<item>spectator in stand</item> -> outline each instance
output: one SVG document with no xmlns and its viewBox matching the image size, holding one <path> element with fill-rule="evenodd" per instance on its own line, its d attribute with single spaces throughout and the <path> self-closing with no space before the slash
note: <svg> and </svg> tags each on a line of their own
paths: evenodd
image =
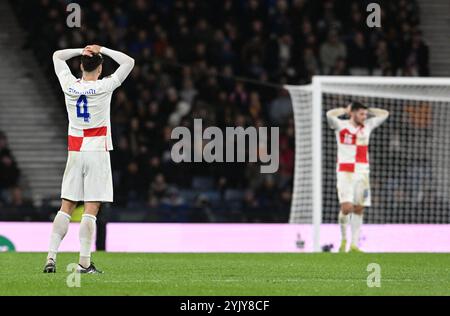
<svg viewBox="0 0 450 316">
<path fill-rule="evenodd" d="M 372 54 L 367 45 L 364 33 L 360 32 L 356 32 L 353 37 L 351 41 L 348 45 L 348 55 L 352 58 L 349 58 L 348 63 L 350 70 L 351 75 L 368 75 L 371 68 Z"/>
<path fill-rule="evenodd" d="M 327 41 L 322 44 L 320 48 L 320 60 L 322 65 L 322 69 L 324 74 L 330 74 L 332 70 L 335 65 L 338 58 L 346 59 L 347 54 L 347 50 L 345 44 L 339 40 L 338 32 L 335 30 L 330 30 L 328 36 Z"/>
<path fill-rule="evenodd" d="M 410 43 L 408 46 L 408 52 L 406 56 L 406 66 L 413 68 L 412 75 L 419 76 L 429 76 L 429 69 L 428 64 L 429 54 L 427 45 L 424 42 L 422 38 L 422 33 L 419 31 L 414 32 Z"/>
</svg>

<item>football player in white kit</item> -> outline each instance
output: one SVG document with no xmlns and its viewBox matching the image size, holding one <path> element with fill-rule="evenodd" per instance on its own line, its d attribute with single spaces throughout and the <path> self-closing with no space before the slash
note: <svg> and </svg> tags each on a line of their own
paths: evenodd
<svg viewBox="0 0 450 316">
<path fill-rule="evenodd" d="M 385 110 L 376 108 L 370 108 L 358 102 L 353 102 L 346 108 L 341 108 L 333 109 L 327 112 L 327 119 L 331 128 L 335 130 L 337 143 L 337 189 L 340 206 L 340 210 L 338 220 L 340 225 L 342 238 L 339 252 L 346 252 L 347 239 L 346 234 L 347 224 L 350 220 L 352 236 L 350 251 L 355 252 L 361 252 L 358 246 L 360 228 L 363 222 L 363 215 L 364 207 L 369 207 L 371 204 L 369 170 L 369 156 L 368 149 L 371 132 L 388 118 L 389 112 Z M 347 113 L 350 119 L 340 119 L 339 117 Z"/>
<path fill-rule="evenodd" d="M 54 68 L 64 94 L 69 121 L 68 132 L 68 158 L 62 182 L 61 199 L 61 207 L 54 219 L 46 265 L 43 269 L 45 273 L 56 273 L 56 257 L 60 243 L 67 232 L 72 213 L 76 206 L 78 201 L 84 201 L 84 213 L 81 220 L 79 233 L 80 243 L 80 256 L 77 271 L 81 273 L 100 273 L 91 262 L 91 249 L 96 227 L 96 217 L 102 202 L 113 202 L 113 186 L 109 151 L 112 149 L 110 114 L 110 104 L 113 91 L 122 84 L 134 67 L 134 59 L 121 52 L 96 45 L 89 45 L 84 48 L 59 50 L 53 54 Z M 111 76 L 99 80 L 102 71 L 103 55 L 109 56 L 120 65 Z M 81 55 L 81 62 L 82 78 L 78 79 L 73 76 L 65 60 Z"/>
</svg>

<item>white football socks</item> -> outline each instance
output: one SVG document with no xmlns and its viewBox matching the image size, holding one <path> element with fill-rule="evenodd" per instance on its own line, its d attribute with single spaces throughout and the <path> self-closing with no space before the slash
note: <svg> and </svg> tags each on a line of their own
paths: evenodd
<svg viewBox="0 0 450 316">
<path fill-rule="evenodd" d="M 96 217 L 92 215 L 88 214 L 84 214 L 81 220 L 79 233 L 80 245 L 80 258 L 79 263 L 82 267 L 87 268 L 90 266 L 91 249 L 94 236 L 96 228 Z"/>
<path fill-rule="evenodd" d="M 360 231 L 361 226 L 363 222 L 363 217 L 362 213 L 361 215 L 354 213 L 352 213 L 351 216 L 351 221 L 352 241 L 352 245 L 357 247 L 358 246 Z"/>
<path fill-rule="evenodd" d="M 68 230 L 69 225 L 71 217 L 70 215 L 62 211 L 58 211 L 58 212 L 54 219 L 52 231 L 50 239 L 49 251 L 48 253 L 47 260 L 51 260 L 56 261 L 57 252 L 62 241 Z"/>
<path fill-rule="evenodd" d="M 346 216 L 341 209 L 338 216 L 338 220 L 340 227 L 342 240 L 347 240 L 347 227 L 349 215 L 347 214 Z"/>
</svg>

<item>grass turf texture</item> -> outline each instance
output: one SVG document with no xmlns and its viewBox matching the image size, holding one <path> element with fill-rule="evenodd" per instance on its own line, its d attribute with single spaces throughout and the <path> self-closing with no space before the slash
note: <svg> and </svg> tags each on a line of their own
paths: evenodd
<svg viewBox="0 0 450 316">
<path fill-rule="evenodd" d="M 67 264 L 77 261 L 77 253 L 59 253 L 56 274 L 43 274 L 42 270 L 46 255 L 42 253 L 0 253 L 0 295 L 102 295 L 220 295 L 224 296 L 233 295 L 355 295 L 450 295 L 450 254 L 321 254 L 164 254 L 112 253 L 96 252 L 93 258 L 98 268 L 106 272 L 101 275 L 81 275 L 81 288 L 69 288 L 66 284 L 66 279 L 70 272 L 65 272 Z M 366 270 L 369 263 L 378 263 L 381 267 L 381 287 L 368 288 L 366 279 L 370 273 Z"/>
</svg>

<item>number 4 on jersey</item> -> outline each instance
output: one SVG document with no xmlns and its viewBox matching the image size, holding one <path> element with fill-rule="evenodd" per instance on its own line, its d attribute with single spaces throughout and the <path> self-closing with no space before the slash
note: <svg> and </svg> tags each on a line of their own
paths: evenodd
<svg viewBox="0 0 450 316">
<path fill-rule="evenodd" d="M 88 111 L 88 104 L 86 95 L 81 95 L 78 99 L 76 105 L 77 113 L 77 117 L 79 118 L 83 118 L 85 122 L 89 122 L 90 116 L 89 112 Z M 82 104 L 82 108 L 81 110 L 81 106 Z"/>
</svg>

